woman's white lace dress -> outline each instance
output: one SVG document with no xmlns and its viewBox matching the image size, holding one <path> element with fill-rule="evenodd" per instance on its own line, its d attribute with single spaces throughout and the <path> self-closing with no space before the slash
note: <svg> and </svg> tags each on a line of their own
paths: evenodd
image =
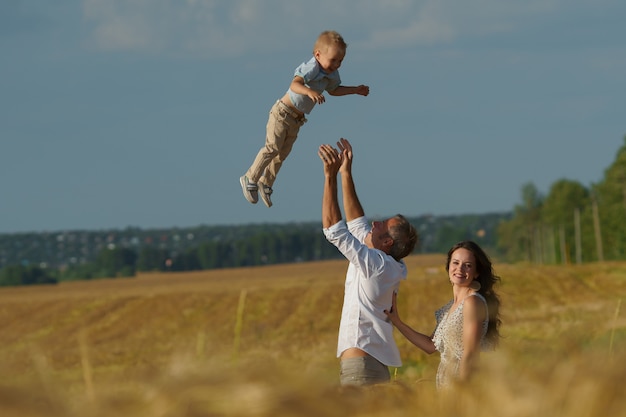
<svg viewBox="0 0 626 417">
<path fill-rule="evenodd" d="M 432 339 L 436 348 L 440 353 L 441 358 L 436 377 L 436 382 L 437 388 L 442 388 L 448 385 L 458 376 L 460 363 L 463 353 L 463 312 L 464 298 L 454 311 L 449 311 L 453 303 L 453 299 L 435 312 L 437 325 Z M 488 325 L 488 318 L 483 323 L 483 328 L 480 345 L 482 350 L 487 350 L 487 345 L 485 337 Z M 487 305 L 485 298 L 480 293 L 474 293 L 467 296 L 478 296 L 485 304 L 486 309 Z"/>
</svg>

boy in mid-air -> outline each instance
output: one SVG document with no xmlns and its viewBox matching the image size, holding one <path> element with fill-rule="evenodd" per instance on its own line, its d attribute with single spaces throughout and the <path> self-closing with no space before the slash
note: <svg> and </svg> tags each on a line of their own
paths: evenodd
<svg viewBox="0 0 626 417">
<path fill-rule="evenodd" d="M 272 207 L 271 197 L 273 184 L 282 164 L 289 154 L 297 137 L 300 128 L 307 120 L 304 114 L 309 114 L 315 105 L 325 103 L 324 91 L 333 96 L 341 96 L 355 94 L 366 96 L 369 94 L 369 87 L 364 85 L 354 86 L 342 86 L 338 70 L 345 56 L 347 45 L 340 34 L 334 31 L 325 31 L 318 36 L 313 49 L 313 58 L 297 67 L 289 89 L 271 108 L 267 125 L 265 146 L 260 149 L 253 163 L 244 176 L 240 177 L 240 183 L 245 197 L 251 204 L 256 204 L 260 193 L 261 198 L 267 207 Z"/>
</svg>

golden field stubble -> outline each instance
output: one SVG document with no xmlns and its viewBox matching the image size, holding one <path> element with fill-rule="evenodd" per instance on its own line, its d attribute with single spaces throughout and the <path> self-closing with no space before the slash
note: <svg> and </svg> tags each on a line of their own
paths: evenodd
<svg viewBox="0 0 626 417">
<path fill-rule="evenodd" d="M 626 416 L 626 399 L 622 392 L 625 378 L 626 315 L 620 303 L 626 293 L 626 262 L 575 266 L 494 265 L 503 282 L 498 289 L 503 301 L 503 337 L 499 351 L 483 355 L 481 372 L 471 384 L 456 389 L 452 397 L 434 392 L 434 376 L 438 362 L 437 354 L 427 356 L 395 333 L 405 364 L 401 369 L 392 369 L 394 384 L 366 389 L 339 389 L 338 364 L 334 354 L 346 263 L 339 261 L 313 263 L 176 274 L 144 274 L 136 278 L 65 283 L 56 286 L 0 289 L 0 415 L 5 416 L 286 416 L 368 416 L 409 415 L 466 416 Z M 402 285 L 399 296 L 400 314 L 415 328 L 429 334 L 434 326 L 434 310 L 448 300 L 451 293 L 441 256 L 409 257 L 409 279 Z"/>
</svg>

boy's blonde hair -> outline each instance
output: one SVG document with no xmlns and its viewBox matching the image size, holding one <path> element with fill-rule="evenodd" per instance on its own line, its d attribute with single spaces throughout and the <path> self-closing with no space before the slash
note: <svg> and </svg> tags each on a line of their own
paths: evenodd
<svg viewBox="0 0 626 417">
<path fill-rule="evenodd" d="M 321 33 L 318 37 L 314 45 L 313 54 L 318 50 L 324 50 L 329 47 L 334 45 L 346 51 L 347 45 L 343 38 L 337 31 L 328 30 Z"/>
</svg>

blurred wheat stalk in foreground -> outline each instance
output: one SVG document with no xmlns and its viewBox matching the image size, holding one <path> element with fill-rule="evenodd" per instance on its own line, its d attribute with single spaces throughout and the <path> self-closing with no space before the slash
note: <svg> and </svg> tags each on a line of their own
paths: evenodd
<svg viewBox="0 0 626 417">
<path fill-rule="evenodd" d="M 302 364 L 271 360 L 238 361 L 218 360 L 199 361 L 190 356 L 174 358 L 163 371 L 133 376 L 124 380 L 103 381 L 94 388 L 90 379 L 85 379 L 86 389 L 62 386 L 55 383 L 50 369 L 42 362 L 38 366 L 43 376 L 38 384 L 22 389 L 0 385 L 0 413 L 3 417 L 32 416 L 96 417 L 103 416 L 253 416 L 263 417 L 298 416 L 380 416 L 399 415 L 512 417 L 517 416 L 561 416 L 565 417 L 608 416 L 615 417 L 626 416 L 626 398 L 623 394 L 623 383 L 626 379 L 625 356 L 617 353 L 613 358 L 579 355 L 539 367 L 528 368 L 503 354 L 494 353 L 471 384 L 457 388 L 452 394 L 436 393 L 432 381 L 399 379 L 390 384 L 366 388 L 342 388 L 315 369 L 302 370 Z"/>
<path fill-rule="evenodd" d="M 392 370 L 393 383 L 379 387 L 342 389 L 338 385 L 338 365 L 334 353 L 345 272 L 345 262 L 222 271 L 69 284 L 46 288 L 0 290 L 0 401 L 0 417 L 161 417 L 215 417 L 347 416 L 534 417 L 626 417 L 626 398 L 623 387 L 626 380 L 626 324 L 620 302 L 626 293 L 626 263 L 560 267 L 517 265 L 499 265 L 498 272 L 504 277 L 502 287 L 504 321 L 502 346 L 495 352 L 482 355 L 481 371 L 472 382 L 448 394 L 436 393 L 433 380 L 439 357 L 425 355 L 396 335 L 405 366 Z M 438 259 L 421 266 L 417 258 L 399 297 L 401 314 L 419 330 L 432 330 L 434 310 L 448 300 L 450 287 Z"/>
</svg>

